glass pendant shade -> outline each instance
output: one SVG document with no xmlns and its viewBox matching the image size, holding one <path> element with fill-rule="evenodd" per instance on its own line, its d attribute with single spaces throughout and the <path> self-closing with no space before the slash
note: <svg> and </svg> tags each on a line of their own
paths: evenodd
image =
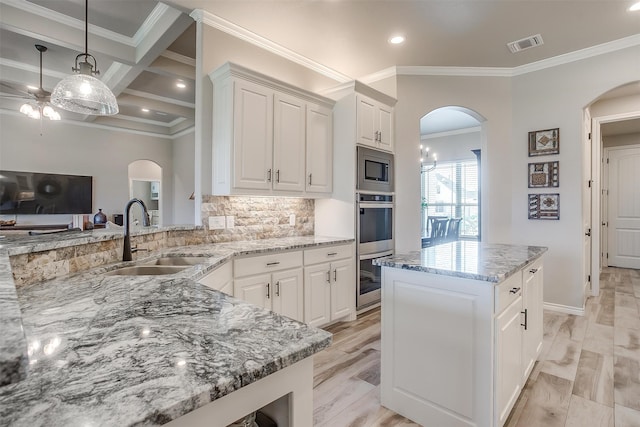
<svg viewBox="0 0 640 427">
<path fill-rule="evenodd" d="M 56 85 L 51 95 L 51 103 L 66 110 L 82 114 L 95 115 L 114 115 L 118 113 L 119 109 L 114 95 L 108 87 L 100 80 L 90 75 L 82 74 L 73 74 L 65 78 Z"/>
</svg>

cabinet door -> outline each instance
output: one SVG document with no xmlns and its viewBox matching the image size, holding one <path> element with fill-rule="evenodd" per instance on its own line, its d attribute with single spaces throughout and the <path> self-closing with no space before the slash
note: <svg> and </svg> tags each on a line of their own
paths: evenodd
<svg viewBox="0 0 640 427">
<path fill-rule="evenodd" d="M 318 327 L 330 322 L 331 318 L 331 294 L 330 271 L 330 264 L 326 263 L 304 268 L 304 322 L 312 326 Z"/>
<path fill-rule="evenodd" d="M 393 112 L 393 108 L 380 104 L 377 110 L 379 136 L 379 143 L 378 147 L 383 150 L 393 151 L 394 145 L 394 137 L 393 132 L 394 128 L 393 124 L 394 120 Z"/>
<path fill-rule="evenodd" d="M 332 112 L 330 109 L 315 105 L 307 105 L 307 112 L 306 135 L 306 191 L 311 192 L 328 193 L 332 193 L 333 161 L 333 143 L 332 120 Z"/>
<path fill-rule="evenodd" d="M 229 295 L 233 296 L 233 285 L 232 266 L 231 262 L 227 262 L 214 270 L 205 276 L 199 279 L 198 282 L 210 288 L 220 291 Z"/>
<path fill-rule="evenodd" d="M 272 288 L 271 283 L 271 274 L 262 274 L 238 279 L 234 280 L 234 296 L 245 301 L 264 308 L 271 309 Z"/>
<path fill-rule="evenodd" d="M 273 186 L 274 190 L 293 191 L 303 191 L 305 187 L 305 125 L 306 103 L 298 98 L 276 93 L 274 99 L 275 105 L 274 109 L 273 174 Z"/>
<path fill-rule="evenodd" d="M 245 81 L 236 81 L 234 88 L 234 117 L 233 121 L 234 137 L 233 151 L 234 179 L 233 186 L 237 188 L 264 189 L 271 189 L 272 172 L 273 120 L 273 92 L 265 88 Z"/>
<path fill-rule="evenodd" d="M 526 327 L 523 333 L 523 350 L 522 383 L 524 384 L 532 370 L 542 347 L 543 333 L 543 267 L 541 262 L 536 262 L 531 265 L 526 267 L 523 272 L 523 302 L 526 319 Z"/>
<path fill-rule="evenodd" d="M 303 287 L 303 271 L 301 267 L 297 269 L 284 271 L 273 273 L 272 277 L 273 289 L 273 303 L 272 307 L 273 311 L 298 321 L 304 321 L 303 308 L 304 308 Z"/>
<path fill-rule="evenodd" d="M 357 143 L 373 147 L 377 147 L 377 132 L 378 130 L 376 121 L 377 109 L 377 103 L 366 97 L 359 95 L 357 97 Z"/>
<path fill-rule="evenodd" d="M 523 301 L 521 295 L 496 318 L 496 386 L 495 390 L 496 396 L 496 408 L 495 415 L 497 419 L 495 425 L 502 426 L 506 420 L 519 395 L 521 389 L 522 367 L 522 338 L 521 313 Z"/>
<path fill-rule="evenodd" d="M 350 259 L 336 261 L 331 263 L 331 320 L 335 320 L 350 314 L 355 307 L 354 297 L 356 292 L 355 279 L 355 272 L 354 261 Z"/>
</svg>

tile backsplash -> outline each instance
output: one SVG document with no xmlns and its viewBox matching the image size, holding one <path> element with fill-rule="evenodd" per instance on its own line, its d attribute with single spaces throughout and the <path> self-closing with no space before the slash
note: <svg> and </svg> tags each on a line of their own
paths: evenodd
<svg viewBox="0 0 640 427">
<path fill-rule="evenodd" d="M 218 196 L 204 195 L 202 205 L 202 221 L 210 242 L 220 242 L 309 235 L 314 235 L 314 199 L 279 197 Z M 234 227 L 221 229 L 209 229 L 209 217 L 233 217 Z M 295 225 L 290 225 L 291 215 L 295 215 Z"/>
</svg>

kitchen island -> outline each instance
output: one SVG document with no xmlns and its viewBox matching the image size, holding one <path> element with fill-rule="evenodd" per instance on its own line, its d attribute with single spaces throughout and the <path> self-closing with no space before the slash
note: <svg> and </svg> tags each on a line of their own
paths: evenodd
<svg viewBox="0 0 640 427">
<path fill-rule="evenodd" d="M 542 345 L 542 313 L 543 269 L 542 256 L 547 249 L 543 247 L 480 243 L 468 241 L 459 241 L 431 247 L 415 252 L 375 260 L 382 268 L 381 405 L 426 426 L 451 427 L 473 426 L 486 427 L 503 425 L 532 369 Z"/>
<path fill-rule="evenodd" d="M 229 296 L 195 282 L 236 256 L 302 248 L 314 248 L 353 240 L 304 236 L 287 238 L 168 248 L 147 256 L 149 260 L 162 256 L 202 257 L 202 262 L 174 274 L 163 276 L 130 276 L 108 275 L 114 270 L 132 263 L 115 263 L 40 283 L 22 285 L 4 303 L 9 307 L 18 302 L 27 350 L 22 359 L 28 361 L 27 377 L 0 388 L 0 426 L 67 426 L 192 425 L 225 426 L 249 412 L 266 405 L 287 421 L 284 425 L 306 427 L 312 420 L 312 355 L 330 345 L 331 334 Z M 8 266 L 8 255 L 26 253 L 34 243 L 30 240 L 6 242 L 1 265 Z M 70 247 L 72 238 L 57 240 L 48 237 L 37 242 L 41 249 L 54 250 L 58 247 Z M 101 234 L 84 233 L 76 237 L 86 244 L 106 238 Z M 3 312 L 2 323 L 11 320 Z"/>
</svg>

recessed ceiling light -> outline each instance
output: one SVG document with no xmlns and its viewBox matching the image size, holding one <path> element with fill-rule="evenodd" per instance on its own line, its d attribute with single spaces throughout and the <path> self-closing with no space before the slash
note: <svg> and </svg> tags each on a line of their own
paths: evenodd
<svg viewBox="0 0 640 427">
<path fill-rule="evenodd" d="M 627 10 L 632 11 L 639 11 L 640 9 L 640 2 L 638 2 L 634 4 Z"/>
<path fill-rule="evenodd" d="M 141 111 L 144 112 L 149 112 L 150 110 L 146 108 L 142 108 Z"/>
<path fill-rule="evenodd" d="M 179 88 L 182 89 L 186 88 L 186 84 L 182 81 L 178 81 L 175 86 Z"/>
<path fill-rule="evenodd" d="M 388 41 L 391 44 L 400 44 L 404 42 L 405 41 L 405 37 L 401 35 L 396 35 L 391 37 L 390 37 Z"/>
</svg>

